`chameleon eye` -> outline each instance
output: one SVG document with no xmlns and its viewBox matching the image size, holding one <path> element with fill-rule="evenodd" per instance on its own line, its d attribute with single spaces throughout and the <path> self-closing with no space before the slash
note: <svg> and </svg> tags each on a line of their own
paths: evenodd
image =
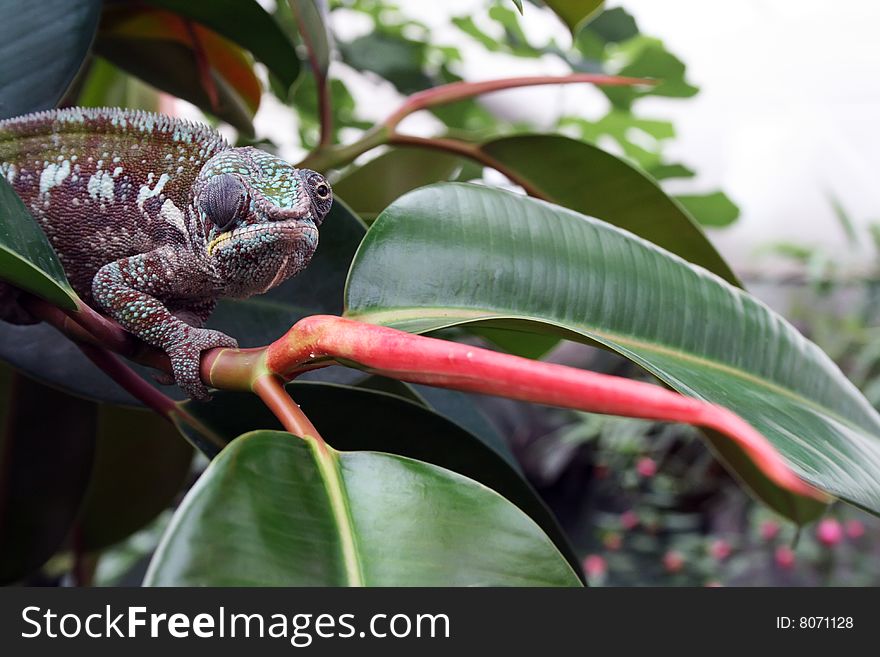
<svg viewBox="0 0 880 657">
<path fill-rule="evenodd" d="M 329 188 L 326 184 L 320 183 L 315 189 L 316 194 L 319 198 L 324 199 L 328 198 L 330 193 Z"/>
<path fill-rule="evenodd" d="M 231 174 L 221 174 L 213 177 L 209 180 L 201 195 L 200 207 L 219 231 L 225 231 L 247 216 L 250 204 L 250 198 L 244 185 L 238 177 Z"/>
</svg>

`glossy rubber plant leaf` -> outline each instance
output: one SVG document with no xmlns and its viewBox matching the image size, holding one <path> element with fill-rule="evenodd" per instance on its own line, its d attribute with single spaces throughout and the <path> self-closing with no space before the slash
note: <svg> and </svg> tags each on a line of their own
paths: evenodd
<svg viewBox="0 0 880 657">
<path fill-rule="evenodd" d="M 178 509 L 151 562 L 144 584 L 150 586 L 220 585 L 289 586 L 324 585 L 353 586 L 439 586 L 490 585 L 579 586 L 581 581 L 552 542 L 529 517 L 495 492 L 467 478 L 431 464 L 379 452 L 341 452 L 308 438 L 301 440 L 284 432 L 256 431 L 237 438 L 211 464 Z"/>
<path fill-rule="evenodd" d="M 482 150 L 537 188 L 548 200 L 623 228 L 715 273 L 732 283 L 739 284 L 735 275 L 696 223 L 682 206 L 667 195 L 651 178 L 623 160 L 591 144 L 556 135 L 520 135 L 494 140 L 482 145 Z"/>
<path fill-rule="evenodd" d="M 54 107 L 64 94 L 82 65 L 97 28 L 102 4 L 100 0 L 4 0 L 0 5 L 0 68 L 0 119 Z"/>
<path fill-rule="evenodd" d="M 266 12 L 256 0 L 145 0 L 151 5 L 168 10 L 196 21 L 251 52 L 259 60 L 288 88 L 295 82 L 300 72 L 300 64 L 294 45 L 271 15 Z"/>
<path fill-rule="evenodd" d="M 16 287 L 27 291 L 47 300 L 60 307 L 72 310 L 77 308 L 77 298 L 66 277 L 59 261 L 47 238 L 6 179 L 0 175 L 0 281 L 7 281 Z M 0 143 L 5 138 L 0 130 Z"/>
<path fill-rule="evenodd" d="M 603 4 L 603 0 L 544 0 L 545 4 L 553 10 L 568 27 L 573 35 L 591 18 L 598 14 Z"/>
<path fill-rule="evenodd" d="M 253 70 L 250 58 L 238 46 L 201 25 L 187 21 L 174 13 L 147 7 L 113 5 L 105 9 L 94 48 L 95 52 L 128 72 L 161 89 L 191 102 L 249 135 L 253 135 L 252 116 L 260 105 L 261 85 Z"/>
<path fill-rule="evenodd" d="M 555 518 L 518 470 L 509 452 L 502 452 L 492 443 L 428 408 L 395 395 L 355 387 L 315 382 L 298 382 L 288 385 L 287 390 L 323 436 L 332 436 L 336 448 L 345 451 L 378 451 L 420 460 L 467 476 L 496 491 L 529 515 L 556 544 L 575 569 L 579 562 Z M 229 443 L 242 433 L 256 429 L 281 429 L 278 420 L 255 395 L 248 393 L 216 392 L 214 403 L 185 402 L 181 405 L 187 413 Z M 180 431 L 198 445 L 200 438 L 196 430 L 184 422 L 178 422 Z M 207 456 L 217 456 L 212 449 Z"/>
<path fill-rule="evenodd" d="M 77 547 L 84 551 L 96 551 L 118 542 L 146 526 L 164 510 L 171 506 L 184 487 L 189 477 L 194 450 L 165 419 L 150 411 L 99 404 L 94 463 L 88 487 L 77 520 Z"/>
<path fill-rule="evenodd" d="M 880 511 L 880 416 L 820 349 L 759 301 L 708 272 L 607 223 L 553 205 L 498 190 L 459 184 L 439 184 L 413 191 L 390 206 L 372 226 L 352 266 L 347 287 L 347 316 L 419 333 L 473 321 L 550 333 L 604 346 L 632 360 L 681 393 L 724 406 L 738 414 L 769 439 L 794 471 L 816 487 L 876 513 Z M 738 447 L 709 434 L 714 450 L 761 499 L 791 519 L 802 522 L 818 516 L 822 505 L 787 494 L 759 473 Z"/>
</svg>

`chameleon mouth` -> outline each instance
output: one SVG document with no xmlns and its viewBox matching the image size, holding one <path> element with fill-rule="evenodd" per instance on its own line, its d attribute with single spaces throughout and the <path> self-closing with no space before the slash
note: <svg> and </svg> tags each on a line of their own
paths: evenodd
<svg viewBox="0 0 880 657">
<path fill-rule="evenodd" d="M 290 220 L 248 225 L 224 232 L 211 240 L 207 246 L 208 256 L 213 256 L 215 250 L 234 238 L 241 238 L 246 236 L 255 237 L 277 233 L 317 236 L 317 229 L 312 222 L 305 222 L 299 218 Z"/>
</svg>

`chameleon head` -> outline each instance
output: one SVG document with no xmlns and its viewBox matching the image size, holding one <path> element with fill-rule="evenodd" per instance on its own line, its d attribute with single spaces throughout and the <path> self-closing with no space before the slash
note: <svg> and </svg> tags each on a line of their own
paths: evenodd
<svg viewBox="0 0 880 657">
<path fill-rule="evenodd" d="M 244 297 L 264 292 L 299 272 L 308 264 L 318 244 L 318 228 L 332 206 L 332 190 L 323 175 L 310 170 L 295 168 L 282 160 L 258 149 L 245 147 L 225 150 L 213 157 L 204 165 L 194 188 L 193 207 L 204 229 L 207 255 L 225 285 L 224 294 L 235 297 Z"/>
</svg>

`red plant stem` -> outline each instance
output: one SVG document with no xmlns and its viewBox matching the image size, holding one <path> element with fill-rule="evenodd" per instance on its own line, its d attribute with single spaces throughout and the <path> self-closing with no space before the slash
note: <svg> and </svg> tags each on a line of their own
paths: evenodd
<svg viewBox="0 0 880 657">
<path fill-rule="evenodd" d="M 159 350 L 140 342 L 114 321 L 104 317 L 79 300 L 77 311 L 64 311 L 41 299 L 31 296 L 21 298 L 22 305 L 35 317 L 48 323 L 77 343 L 86 343 L 105 348 L 143 364 L 170 374 L 171 368 L 167 355 Z"/>
<path fill-rule="evenodd" d="M 651 80 L 595 74 L 578 73 L 564 76 L 527 76 L 475 82 L 457 82 L 439 86 L 413 94 L 383 124 L 390 128 L 394 128 L 408 115 L 420 110 L 466 99 L 479 95 L 518 87 L 586 83 L 607 86 L 620 86 L 649 85 L 655 83 Z"/>
<path fill-rule="evenodd" d="M 142 378 L 124 363 L 114 354 L 101 347 L 86 343 L 76 343 L 81 351 L 96 365 L 124 389 L 147 406 L 167 419 L 172 420 L 172 413 L 180 413 L 174 400 L 161 393 Z"/>
<path fill-rule="evenodd" d="M 597 74 L 574 74 L 565 76 L 532 76 L 498 79 L 479 82 L 458 82 L 440 86 L 417 93 L 411 96 L 382 123 L 375 126 L 364 134 L 360 140 L 344 146 L 328 146 L 329 137 L 324 141 L 324 126 L 329 125 L 329 121 L 322 120 L 322 143 L 301 161 L 297 166 L 322 170 L 336 168 L 354 161 L 358 156 L 386 143 L 393 138 L 403 145 L 406 140 L 412 140 L 409 144 L 455 152 L 477 159 L 494 168 L 498 163 L 489 164 L 490 159 L 487 154 L 464 149 L 472 145 L 459 141 L 410 137 L 396 133 L 395 128 L 406 117 L 416 111 L 463 100 L 487 93 L 520 87 L 580 83 L 617 86 L 650 85 L 656 81 L 645 79 L 620 77 Z M 522 181 L 516 183 L 523 186 Z"/>
<path fill-rule="evenodd" d="M 255 379 L 252 386 L 253 391 L 260 398 L 279 420 L 284 428 L 289 432 L 300 437 L 311 437 L 315 439 L 320 447 L 325 449 L 326 445 L 315 427 L 301 409 L 289 395 L 276 375 L 268 374 Z"/>
<path fill-rule="evenodd" d="M 515 184 L 519 185 L 526 193 L 535 198 L 546 200 L 551 200 L 545 193 L 517 173 L 482 150 L 478 144 L 474 144 L 454 139 L 442 138 L 427 138 L 404 135 L 394 132 L 388 139 L 389 145 L 418 147 L 442 151 L 464 156 L 500 172 Z"/>
<path fill-rule="evenodd" d="M 827 502 L 828 497 L 796 476 L 768 440 L 743 420 L 727 409 L 676 393 L 656 385 L 518 357 L 333 316 L 312 316 L 299 321 L 286 335 L 266 348 L 265 363 L 268 370 L 285 379 L 293 377 L 318 360 L 330 358 L 339 363 L 405 381 L 493 395 L 585 411 L 645 419 L 687 423 L 718 431 L 732 439 L 774 484 L 797 494 Z"/>
</svg>

